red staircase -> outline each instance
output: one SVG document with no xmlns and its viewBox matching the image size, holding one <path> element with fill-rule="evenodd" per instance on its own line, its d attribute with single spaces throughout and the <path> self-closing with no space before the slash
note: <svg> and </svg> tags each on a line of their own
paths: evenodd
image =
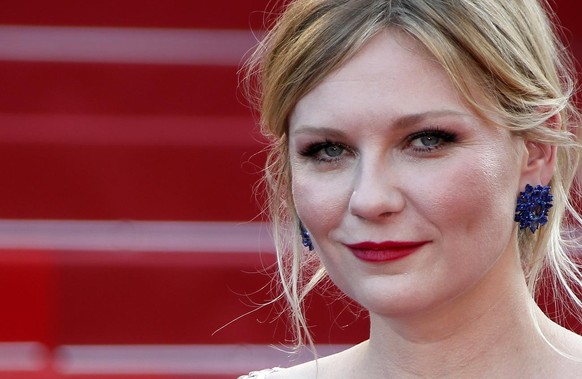
<svg viewBox="0 0 582 379">
<path fill-rule="evenodd" d="M 289 339 L 283 319 L 276 318 L 283 304 L 257 308 L 272 298 L 273 249 L 260 209 L 260 197 L 254 189 L 264 160 L 262 141 L 239 86 L 237 70 L 264 24 L 268 0 L 198 2 L 189 0 L 104 0 L 86 3 L 74 0 L 5 0 L 0 17 L 0 170 L 4 178 L 0 187 L 0 351 L 0 378 L 230 378 L 252 369 L 285 364 L 288 355 L 268 346 L 283 346 Z M 356 308 L 313 295 L 309 316 L 321 354 L 366 338 L 368 321 L 355 315 Z M 575 16 L 582 8 L 575 0 L 560 0 L 556 9 L 572 32 L 568 35 L 577 51 L 582 32 Z"/>
<path fill-rule="evenodd" d="M 188 0 L 108 0 L 91 3 L 60 0 L 13 1 L 4 4 L 0 17 L 0 170 L 6 179 L 0 187 L 0 285 L 4 307 L 0 319 L 0 378 L 230 378 L 256 368 L 284 364 L 288 355 L 268 346 L 287 343 L 286 325 L 276 317 L 282 305 L 257 308 L 272 299 L 273 248 L 260 211 L 260 197 L 254 189 L 264 161 L 263 143 L 239 86 L 238 69 L 263 28 L 267 0 L 196 2 Z M 320 328 L 328 323 L 316 313 L 321 344 L 346 344 L 364 336 L 366 324 L 342 334 L 343 327 Z M 355 317 L 340 311 L 337 323 L 352 324 Z"/>
</svg>

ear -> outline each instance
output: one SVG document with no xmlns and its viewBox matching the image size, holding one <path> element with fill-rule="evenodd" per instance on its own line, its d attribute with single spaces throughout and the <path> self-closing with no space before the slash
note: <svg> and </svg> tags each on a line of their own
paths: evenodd
<svg viewBox="0 0 582 379">
<path fill-rule="evenodd" d="M 554 145 L 524 139 L 525 149 L 522 164 L 522 170 L 520 184 L 521 188 L 525 188 L 526 183 L 534 186 L 539 184 L 544 185 L 548 185 L 554 174 L 556 158 L 556 146 Z M 559 114 L 548 121 L 548 126 L 551 127 L 555 125 L 559 125 Z"/>
</svg>

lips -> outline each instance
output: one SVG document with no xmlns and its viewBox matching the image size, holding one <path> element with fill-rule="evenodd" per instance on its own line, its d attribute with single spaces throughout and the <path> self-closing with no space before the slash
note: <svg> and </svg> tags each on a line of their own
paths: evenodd
<svg viewBox="0 0 582 379">
<path fill-rule="evenodd" d="M 358 259 L 368 262 L 386 262 L 398 260 L 406 257 L 417 251 L 430 241 L 386 241 L 381 243 L 371 242 L 364 242 L 356 244 L 346 245 Z"/>
</svg>

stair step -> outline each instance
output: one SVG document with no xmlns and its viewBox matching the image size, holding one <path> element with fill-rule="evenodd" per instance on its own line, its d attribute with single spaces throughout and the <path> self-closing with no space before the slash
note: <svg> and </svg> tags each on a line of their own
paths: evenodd
<svg viewBox="0 0 582 379">
<path fill-rule="evenodd" d="M 247 29 L 250 25 L 258 28 L 263 25 L 263 11 L 268 8 L 269 0 L 249 0 L 239 1 L 225 0 L 203 1 L 181 0 L 103 0 L 91 2 L 81 2 L 73 0 L 53 0 L 49 2 L 42 0 L 3 0 L 3 11 L 0 15 L 0 24 L 46 25 L 73 25 L 116 26 L 202 28 L 232 28 Z"/>
<path fill-rule="evenodd" d="M 129 219 L 152 220 L 249 221 L 260 215 L 260 199 L 253 188 L 259 179 L 264 160 L 258 135 L 251 118 L 231 117 L 214 118 L 202 117 L 99 117 L 83 115 L 13 115 L 0 115 L 0 170 L 10 177 L 0 188 L 0 219 Z"/>
<path fill-rule="evenodd" d="M 237 67 L 223 66 L 202 66 L 133 64 L 73 63 L 0 61 L 0 84 L 4 90 L 0 92 L 0 113 L 53 114 L 122 115 L 154 116 L 158 115 L 185 116 L 250 116 L 250 111 L 238 87 Z"/>
</svg>

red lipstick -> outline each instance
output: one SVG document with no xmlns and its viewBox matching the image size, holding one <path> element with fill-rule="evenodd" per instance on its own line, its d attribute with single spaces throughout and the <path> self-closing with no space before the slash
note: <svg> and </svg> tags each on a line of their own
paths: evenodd
<svg viewBox="0 0 582 379">
<path fill-rule="evenodd" d="M 394 261 L 405 257 L 413 253 L 430 241 L 386 241 L 381 243 L 373 242 L 364 242 L 350 245 L 346 245 L 358 259 L 368 262 L 385 262 Z"/>
</svg>

